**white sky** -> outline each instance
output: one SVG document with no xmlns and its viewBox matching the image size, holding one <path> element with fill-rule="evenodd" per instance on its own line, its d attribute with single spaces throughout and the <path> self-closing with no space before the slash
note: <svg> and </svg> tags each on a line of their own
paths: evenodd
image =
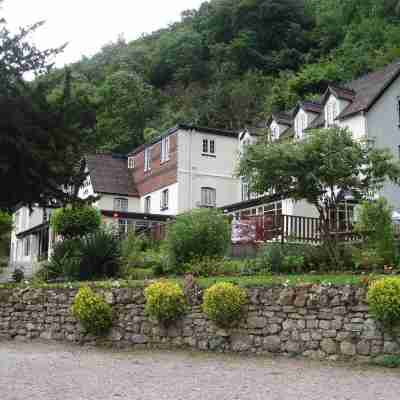
<svg viewBox="0 0 400 400">
<path fill-rule="evenodd" d="M 180 19 L 180 14 L 183 10 L 197 8 L 206 0 L 66 0 L 4 0 L 1 15 L 5 17 L 8 23 L 8 28 L 13 31 L 20 27 L 43 20 L 47 23 L 32 37 L 32 41 L 41 49 L 57 47 L 69 41 L 69 45 L 64 52 L 56 58 L 58 66 L 79 60 L 82 55 L 91 56 L 105 44 L 116 40 L 121 33 L 128 40 L 135 39 L 143 33 L 150 33 Z"/>
</svg>

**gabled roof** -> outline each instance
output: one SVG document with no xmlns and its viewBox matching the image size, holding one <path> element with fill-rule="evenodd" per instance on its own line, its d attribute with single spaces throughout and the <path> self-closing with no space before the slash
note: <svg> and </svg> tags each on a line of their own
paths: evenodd
<svg viewBox="0 0 400 400">
<path fill-rule="evenodd" d="M 325 117 L 324 112 L 321 112 L 308 126 L 305 130 L 308 130 L 321 128 L 325 126 Z"/>
<path fill-rule="evenodd" d="M 316 112 L 320 106 L 319 116 L 305 129 L 307 130 L 320 128 L 325 125 L 325 119 L 323 107 L 331 94 L 338 98 L 349 102 L 348 106 L 337 116 L 337 120 L 345 119 L 361 112 L 366 112 L 370 109 L 386 90 L 400 75 L 400 60 L 398 60 L 375 72 L 370 73 L 352 81 L 341 84 L 330 84 L 319 102 L 301 102 L 296 106 L 295 113 L 301 105 L 301 107 L 310 109 L 312 107 Z"/>
<path fill-rule="evenodd" d="M 281 141 L 283 141 L 294 137 L 295 135 L 294 129 L 292 127 L 287 129 L 282 133 L 280 134 L 279 139 Z"/>
<path fill-rule="evenodd" d="M 293 116 L 295 116 L 300 108 L 307 112 L 310 112 L 318 114 L 322 111 L 322 104 L 316 102 L 310 101 L 300 101 L 295 108 L 293 114 Z"/>
<path fill-rule="evenodd" d="M 353 101 L 356 95 L 356 94 L 353 90 L 337 85 L 332 85 L 332 84 L 328 86 L 328 87 L 322 98 L 322 105 L 326 105 L 325 104 L 331 94 L 335 96 L 336 98 L 344 100 L 351 102 Z"/>
<path fill-rule="evenodd" d="M 193 130 L 202 133 L 208 133 L 216 135 L 234 138 L 238 138 L 239 132 L 235 131 L 221 129 L 215 128 L 204 127 L 195 125 L 187 124 L 179 124 L 169 129 L 165 132 L 159 136 L 155 138 L 150 142 L 142 145 L 132 150 L 127 156 L 132 156 L 139 153 L 147 147 L 151 146 L 158 142 L 163 138 L 168 136 L 180 130 L 192 131 Z"/>
<path fill-rule="evenodd" d="M 268 118 L 267 123 L 268 128 L 274 119 L 278 124 L 283 125 L 290 127 L 293 125 L 293 111 L 295 110 L 289 110 L 291 111 L 279 112 L 274 113 Z"/>
<path fill-rule="evenodd" d="M 124 156 L 106 153 L 96 154 L 86 156 L 86 162 L 94 192 L 101 194 L 113 194 L 125 196 L 139 197 L 139 194 L 134 184 L 133 176 L 128 169 L 127 158 Z"/>
<path fill-rule="evenodd" d="M 400 61 L 398 60 L 375 72 L 366 75 L 360 78 L 347 83 L 345 86 L 355 92 L 355 96 L 352 102 L 342 112 L 338 117 L 338 119 L 343 119 L 349 117 L 362 111 L 368 111 L 375 103 L 385 91 L 394 81 L 400 74 Z"/>
</svg>

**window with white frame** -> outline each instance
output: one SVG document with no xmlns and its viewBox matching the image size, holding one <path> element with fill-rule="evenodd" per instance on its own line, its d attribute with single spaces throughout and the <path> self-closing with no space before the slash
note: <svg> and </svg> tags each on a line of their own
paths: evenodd
<svg viewBox="0 0 400 400">
<path fill-rule="evenodd" d="M 326 123 L 327 127 L 330 127 L 334 125 L 336 117 L 338 116 L 338 108 L 337 103 L 336 101 L 332 101 L 327 103 L 326 108 L 325 115 L 326 119 Z"/>
<path fill-rule="evenodd" d="M 302 139 L 304 131 L 307 127 L 307 116 L 303 113 L 302 113 L 298 115 L 295 120 L 295 130 L 296 138 L 300 139 L 301 137 Z"/>
<path fill-rule="evenodd" d="M 161 192 L 161 200 L 160 209 L 163 210 L 167 210 L 169 207 L 169 191 L 170 190 L 166 189 Z"/>
<path fill-rule="evenodd" d="M 250 199 L 250 195 L 248 182 L 242 179 L 241 186 L 242 201 L 245 201 Z"/>
<path fill-rule="evenodd" d="M 144 155 L 144 171 L 150 171 L 151 169 L 151 147 L 147 147 L 145 150 Z"/>
<path fill-rule="evenodd" d="M 15 225 L 17 233 L 21 228 L 20 226 L 21 218 L 21 213 L 19 210 L 15 215 Z"/>
<path fill-rule="evenodd" d="M 215 207 L 216 205 L 216 191 L 214 188 L 206 187 L 202 187 L 201 190 L 201 205 L 204 207 Z"/>
<path fill-rule="evenodd" d="M 128 210 L 128 199 L 124 198 L 115 198 L 114 201 L 114 211 L 127 212 Z"/>
<path fill-rule="evenodd" d="M 145 213 L 150 214 L 151 212 L 151 196 L 147 196 L 145 199 Z"/>
<path fill-rule="evenodd" d="M 211 139 L 203 139 L 202 144 L 202 154 L 204 155 L 208 155 L 215 156 L 216 151 L 216 147 L 215 140 Z"/>
<path fill-rule="evenodd" d="M 397 109 L 398 123 L 399 128 L 400 126 L 400 96 L 398 96 L 397 99 Z"/>
<path fill-rule="evenodd" d="M 134 157 L 128 157 L 128 169 L 134 169 L 135 167 L 135 161 Z"/>
<path fill-rule="evenodd" d="M 30 255 L 30 244 L 31 246 L 30 240 L 30 236 L 27 236 L 24 241 L 24 256 L 26 257 Z"/>
<path fill-rule="evenodd" d="M 271 132 L 271 140 L 277 140 L 279 137 L 279 128 L 277 126 L 273 125 L 270 130 Z"/>
<path fill-rule="evenodd" d="M 170 157 L 169 152 L 170 154 L 170 137 L 168 136 L 161 140 L 161 163 L 168 161 Z"/>
</svg>

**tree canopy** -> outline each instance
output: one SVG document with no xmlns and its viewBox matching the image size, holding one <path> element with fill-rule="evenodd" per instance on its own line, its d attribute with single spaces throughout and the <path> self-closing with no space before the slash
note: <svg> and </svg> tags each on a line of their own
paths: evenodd
<svg viewBox="0 0 400 400">
<path fill-rule="evenodd" d="M 62 200 L 67 195 L 62 189 L 70 183 L 77 163 L 82 156 L 83 149 L 87 143 L 84 135 L 94 128 L 94 116 L 89 114 L 82 104 L 78 105 L 72 96 L 69 89 L 70 85 L 68 73 L 62 83 L 64 87 L 63 96 L 57 101 L 49 101 L 48 97 L 52 81 L 46 78 L 51 70 L 53 58 L 62 48 L 41 51 L 29 43 L 29 35 L 40 27 L 40 23 L 27 28 L 22 28 L 18 34 L 11 34 L 2 22 L 0 33 L 0 131 L 0 181 L 3 188 L 0 192 L 0 209 L 11 208 L 20 202 L 30 204 L 58 199 Z M 32 82 L 26 80 L 27 73 L 36 76 L 36 80 Z"/>
<path fill-rule="evenodd" d="M 316 207 L 320 217 L 322 230 L 326 237 L 330 237 L 330 223 L 332 212 L 338 209 L 339 204 L 343 202 L 346 194 L 351 195 L 358 200 L 365 199 L 381 188 L 384 182 L 389 180 L 399 184 L 400 176 L 400 164 L 394 160 L 389 150 L 371 148 L 367 143 L 361 143 L 354 140 L 348 129 L 333 128 L 311 131 L 304 140 L 293 142 L 269 142 L 265 141 L 251 146 L 247 149 L 240 166 L 240 174 L 247 178 L 251 190 L 257 193 L 279 193 L 284 198 L 291 198 L 295 200 L 305 200 Z"/>
</svg>

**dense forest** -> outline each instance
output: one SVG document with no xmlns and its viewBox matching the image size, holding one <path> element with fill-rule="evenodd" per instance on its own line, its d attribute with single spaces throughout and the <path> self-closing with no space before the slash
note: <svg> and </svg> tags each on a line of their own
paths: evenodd
<svg viewBox="0 0 400 400">
<path fill-rule="evenodd" d="M 88 115 L 96 115 L 97 125 L 95 136 L 90 138 L 94 148 L 125 152 L 151 138 L 179 122 L 183 122 L 229 129 L 238 129 L 266 117 L 272 110 L 292 107 L 299 98 L 316 98 L 327 82 L 348 80 L 391 62 L 400 56 L 400 0 L 212 0 L 202 4 L 198 10 L 183 11 L 181 21 L 131 42 L 126 42 L 123 38 L 104 46 L 99 53 L 90 58 L 85 58 L 61 70 L 56 70 L 44 78 L 51 89 L 48 98 L 56 103 L 64 93 L 66 76 L 77 107 L 85 109 Z"/>
</svg>

